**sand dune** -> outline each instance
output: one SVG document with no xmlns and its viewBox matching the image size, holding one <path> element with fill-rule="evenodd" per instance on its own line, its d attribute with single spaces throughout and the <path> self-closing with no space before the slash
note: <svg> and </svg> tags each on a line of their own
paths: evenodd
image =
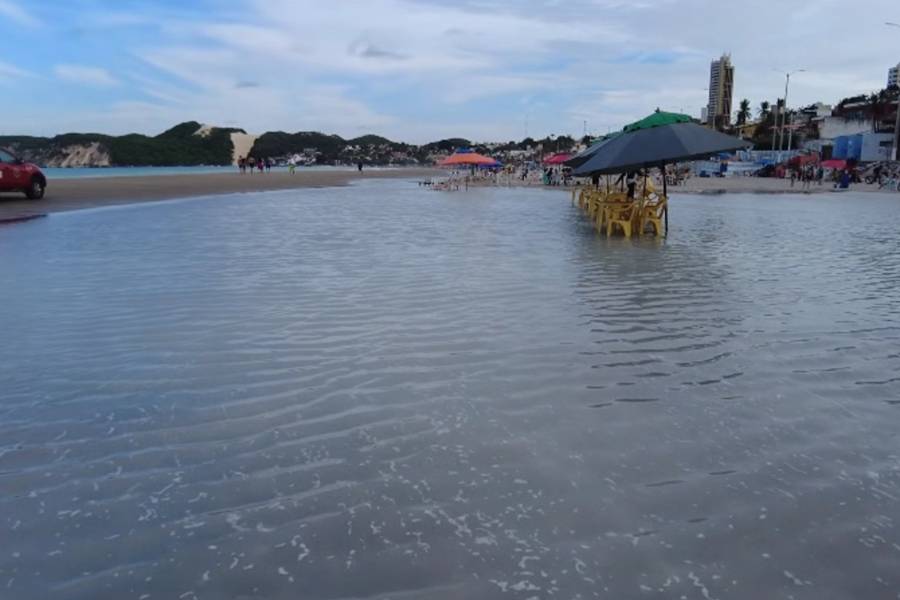
<svg viewBox="0 0 900 600">
<path fill-rule="evenodd" d="M 233 156 L 233 164 L 237 164 L 238 157 L 246 157 L 252 148 L 256 140 L 259 136 L 252 134 L 231 133 L 231 139 L 234 147 Z"/>
</svg>

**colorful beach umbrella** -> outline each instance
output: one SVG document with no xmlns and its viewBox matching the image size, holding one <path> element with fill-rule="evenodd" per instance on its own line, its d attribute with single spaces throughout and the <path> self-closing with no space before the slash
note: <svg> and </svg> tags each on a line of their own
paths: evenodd
<svg viewBox="0 0 900 600">
<path fill-rule="evenodd" d="M 438 162 L 437 165 L 442 167 L 463 166 L 477 166 L 481 165 L 490 166 L 495 166 L 497 162 L 495 159 L 470 151 L 457 151 L 456 153 Z"/>
<path fill-rule="evenodd" d="M 565 163 L 572 158 L 572 155 L 568 153 L 557 153 L 544 159 L 543 163 L 549 165 L 557 165 Z"/>
</svg>

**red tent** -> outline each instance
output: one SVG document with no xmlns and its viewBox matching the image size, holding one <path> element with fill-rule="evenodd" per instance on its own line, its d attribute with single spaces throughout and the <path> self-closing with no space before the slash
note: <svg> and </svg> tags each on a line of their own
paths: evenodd
<svg viewBox="0 0 900 600">
<path fill-rule="evenodd" d="M 841 170 L 846 168 L 847 164 L 845 160 L 833 159 L 822 162 L 821 165 L 824 168 Z"/>
<path fill-rule="evenodd" d="M 438 162 L 437 165 L 444 167 L 448 166 L 479 165 L 488 165 L 493 166 L 498 163 L 495 159 L 473 152 L 458 152 Z"/>
<path fill-rule="evenodd" d="M 573 155 L 566 153 L 557 153 L 543 160 L 544 164 L 551 165 L 555 165 L 562 164 L 571 159 Z"/>
<path fill-rule="evenodd" d="M 812 153 L 808 154 L 803 154 L 795 156 L 788 160 L 788 164 L 794 167 L 807 165 L 811 163 L 817 163 L 819 160 L 819 155 L 816 153 Z"/>
</svg>

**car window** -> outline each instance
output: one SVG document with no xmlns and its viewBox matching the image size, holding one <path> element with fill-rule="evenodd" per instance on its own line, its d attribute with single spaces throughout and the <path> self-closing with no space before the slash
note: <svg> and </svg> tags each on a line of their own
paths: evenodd
<svg viewBox="0 0 900 600">
<path fill-rule="evenodd" d="M 2 150 L 0 150 L 0 163 L 10 163 L 14 162 L 14 157 L 10 154 L 9 153 Z"/>
</svg>

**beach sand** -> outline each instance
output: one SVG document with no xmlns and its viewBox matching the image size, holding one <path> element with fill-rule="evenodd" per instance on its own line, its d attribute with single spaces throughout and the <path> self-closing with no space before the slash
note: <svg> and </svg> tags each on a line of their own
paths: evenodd
<svg viewBox="0 0 900 600">
<path fill-rule="evenodd" d="M 428 168 L 399 168 L 379 170 L 365 170 L 361 173 L 354 170 L 316 171 L 297 170 L 294 175 L 281 171 L 259 174 L 226 173 L 66 179 L 50 180 L 44 200 L 29 201 L 20 193 L 0 193 L 0 222 L 15 220 L 32 215 L 132 203 L 211 195 L 317 187 L 343 186 L 354 180 L 367 179 L 393 179 L 424 180 L 443 172 Z"/>
</svg>

